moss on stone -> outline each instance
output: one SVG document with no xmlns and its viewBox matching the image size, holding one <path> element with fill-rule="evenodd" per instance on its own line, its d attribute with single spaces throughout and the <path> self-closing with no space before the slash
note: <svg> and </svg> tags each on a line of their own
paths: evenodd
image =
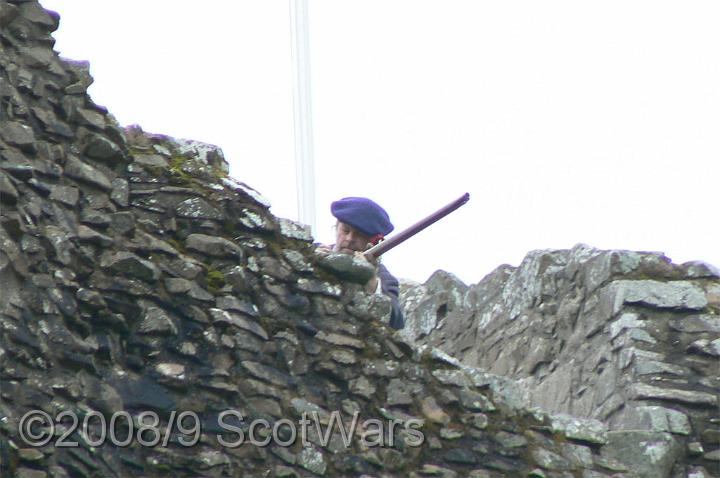
<svg viewBox="0 0 720 478">
<path fill-rule="evenodd" d="M 206 284 L 208 292 L 216 296 L 222 288 L 226 285 L 226 280 L 225 276 L 222 272 L 215 269 L 210 268 L 206 274 Z"/>
<path fill-rule="evenodd" d="M 170 238 L 165 241 L 173 247 L 173 248 L 182 253 L 186 253 L 186 248 L 184 243 L 177 239 L 173 238 Z"/>
<path fill-rule="evenodd" d="M 221 180 L 228 177 L 228 173 L 217 167 L 212 167 L 212 171 L 211 175 L 217 180 Z"/>
</svg>

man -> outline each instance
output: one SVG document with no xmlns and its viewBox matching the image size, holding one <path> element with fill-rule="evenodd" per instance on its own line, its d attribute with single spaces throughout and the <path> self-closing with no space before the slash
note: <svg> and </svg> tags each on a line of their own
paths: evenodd
<svg viewBox="0 0 720 478">
<path fill-rule="evenodd" d="M 332 251 L 344 253 L 354 254 L 367 260 L 361 253 L 380 241 L 394 229 L 386 211 L 376 203 L 368 198 L 356 197 L 347 197 L 331 203 L 331 212 L 337 220 L 336 229 L 336 240 Z M 376 274 L 367 284 L 366 291 L 386 294 L 391 300 L 391 315 L 389 325 L 395 329 L 402 329 L 404 325 L 404 319 L 399 301 L 399 281 L 376 259 L 370 263 L 376 266 Z"/>
</svg>

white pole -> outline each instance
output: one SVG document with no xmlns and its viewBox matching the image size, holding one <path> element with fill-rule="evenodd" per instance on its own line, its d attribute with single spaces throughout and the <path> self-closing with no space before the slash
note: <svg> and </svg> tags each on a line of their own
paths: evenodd
<svg viewBox="0 0 720 478">
<path fill-rule="evenodd" d="M 314 238 L 316 231 L 315 197 L 313 145 L 312 111 L 308 17 L 307 0 L 290 0 L 291 26 L 291 33 L 292 37 L 291 48 L 293 60 L 294 82 L 294 130 L 295 144 L 298 217 L 300 222 L 310 226 Z"/>
</svg>

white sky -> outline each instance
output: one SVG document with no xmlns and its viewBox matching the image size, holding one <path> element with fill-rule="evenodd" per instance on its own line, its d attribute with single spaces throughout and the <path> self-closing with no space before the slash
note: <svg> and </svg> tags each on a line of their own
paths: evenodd
<svg viewBox="0 0 720 478">
<path fill-rule="evenodd" d="M 423 282 L 437 268 L 452 272 L 470 285 L 504 262 L 517 266 L 528 251 L 545 248 L 568 248 L 580 242 L 601 248 L 663 251 L 677 263 L 700 259 L 720 266 L 720 187 L 720 3 L 716 1 L 572 1 L 309 0 L 318 240 L 328 243 L 333 239 L 329 202 L 344 196 L 369 196 L 386 208 L 398 232 L 468 191 L 472 198 L 467 205 L 383 257 L 394 274 Z M 231 175 L 257 189 L 271 201 L 274 215 L 296 219 L 289 1 L 249 1 L 121 0 L 40 0 L 44 6 L 62 15 L 55 48 L 66 58 L 90 61 L 95 84 L 89 90 L 96 103 L 106 106 L 122 125 L 137 124 L 149 132 L 204 141 L 221 146 L 231 167 Z"/>
</svg>

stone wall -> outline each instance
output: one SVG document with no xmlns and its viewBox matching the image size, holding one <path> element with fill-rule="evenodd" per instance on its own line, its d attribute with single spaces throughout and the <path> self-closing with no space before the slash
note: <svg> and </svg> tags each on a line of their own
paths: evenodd
<svg viewBox="0 0 720 478">
<path fill-rule="evenodd" d="M 0 476 L 22 478 L 68 477 L 185 476 L 310 477 L 314 476 L 419 477 L 708 477 L 671 433 L 641 432 L 617 434 L 598 421 L 551 414 L 523 406 L 522 389 L 512 380 L 470 367 L 438 349 L 414 346 L 385 326 L 389 308 L 384 297 L 364 294 L 361 284 L 369 270 L 348 256 L 317 253 L 304 227 L 270 214 L 268 202 L 248 186 L 229 177 L 222 152 L 214 146 L 145 133 L 139 127 L 123 128 L 86 94 L 91 81 L 87 64 L 60 59 L 51 46 L 59 15 L 44 11 L 36 1 L 0 1 Z M 50 421 L 25 429 L 21 426 L 28 413 L 45 413 Z M 291 435 L 290 423 L 302 429 L 302 418 L 316 416 L 303 437 Z M 268 444 L 249 444 L 251 424 L 261 424 L 256 440 Z M 701 341 L 692 347 L 713 352 L 715 346 Z M 506 300 L 525 304 L 524 294 Z M 190 419 L 178 425 L 179 415 Z"/>
<path fill-rule="evenodd" d="M 353 476 L 373 474 L 387 476 L 508 476 L 540 470 L 602 470 L 623 465 L 601 455 L 597 446 L 606 440 L 602 434 L 572 437 L 562 443 L 548 430 L 549 418 L 527 412 L 511 412 L 494 402 L 488 384 L 471 382 L 458 366 L 432 354 L 418 355 L 380 323 L 387 304 L 363 294 L 352 280 L 362 274 L 362 267 L 339 257 L 315 255 L 304 228 L 268 214 L 268 204 L 250 188 L 226 177 L 226 165 L 218 148 L 144 133 L 138 128 L 122 130 L 108 113 L 85 94 L 91 81 L 86 64 L 63 61 L 53 52 L 51 34 L 59 18 L 42 10 L 37 2 L 1 2 L 0 101 L 0 281 L 0 468 L 3 476 Z M 404 424 L 417 417 L 427 440 L 412 448 L 403 429 L 392 446 L 374 446 L 357 439 L 344 447 L 336 430 L 328 443 L 311 432 L 308 444 L 226 447 L 219 442 L 219 413 L 235 409 L 248 419 L 262 418 L 273 424 L 314 411 L 327 423 L 330 412 Z M 95 440 L 103 430 L 96 414 L 109 420 L 120 411 L 158 413 L 166 446 L 144 446 L 136 439 L 127 446 L 93 446 L 75 430 L 67 438 L 79 444 L 68 448 L 56 446 L 65 427 L 44 446 L 32 446 L 20 435 L 20 421 L 29 410 L 40 410 L 55 419 L 64 411 L 79 417 L 95 416 L 89 435 Z M 198 443 L 187 448 L 171 425 L 173 412 L 194 412 L 203 422 Z"/>
<path fill-rule="evenodd" d="M 720 272 L 705 263 L 672 264 L 663 254 L 625 251 L 601 251 L 580 244 L 571 250 L 532 251 L 517 268 L 502 266 L 475 285 L 467 286 L 447 272 L 438 271 L 424 284 L 404 284 L 402 295 L 409 326 L 402 333 L 411 341 L 441 348 L 466 364 L 514 380 L 525 403 L 552 412 L 597 419 L 607 424 L 611 430 L 638 430 L 671 434 L 686 446 L 692 462 L 707 469 L 719 470 L 720 454 Z"/>
</svg>

